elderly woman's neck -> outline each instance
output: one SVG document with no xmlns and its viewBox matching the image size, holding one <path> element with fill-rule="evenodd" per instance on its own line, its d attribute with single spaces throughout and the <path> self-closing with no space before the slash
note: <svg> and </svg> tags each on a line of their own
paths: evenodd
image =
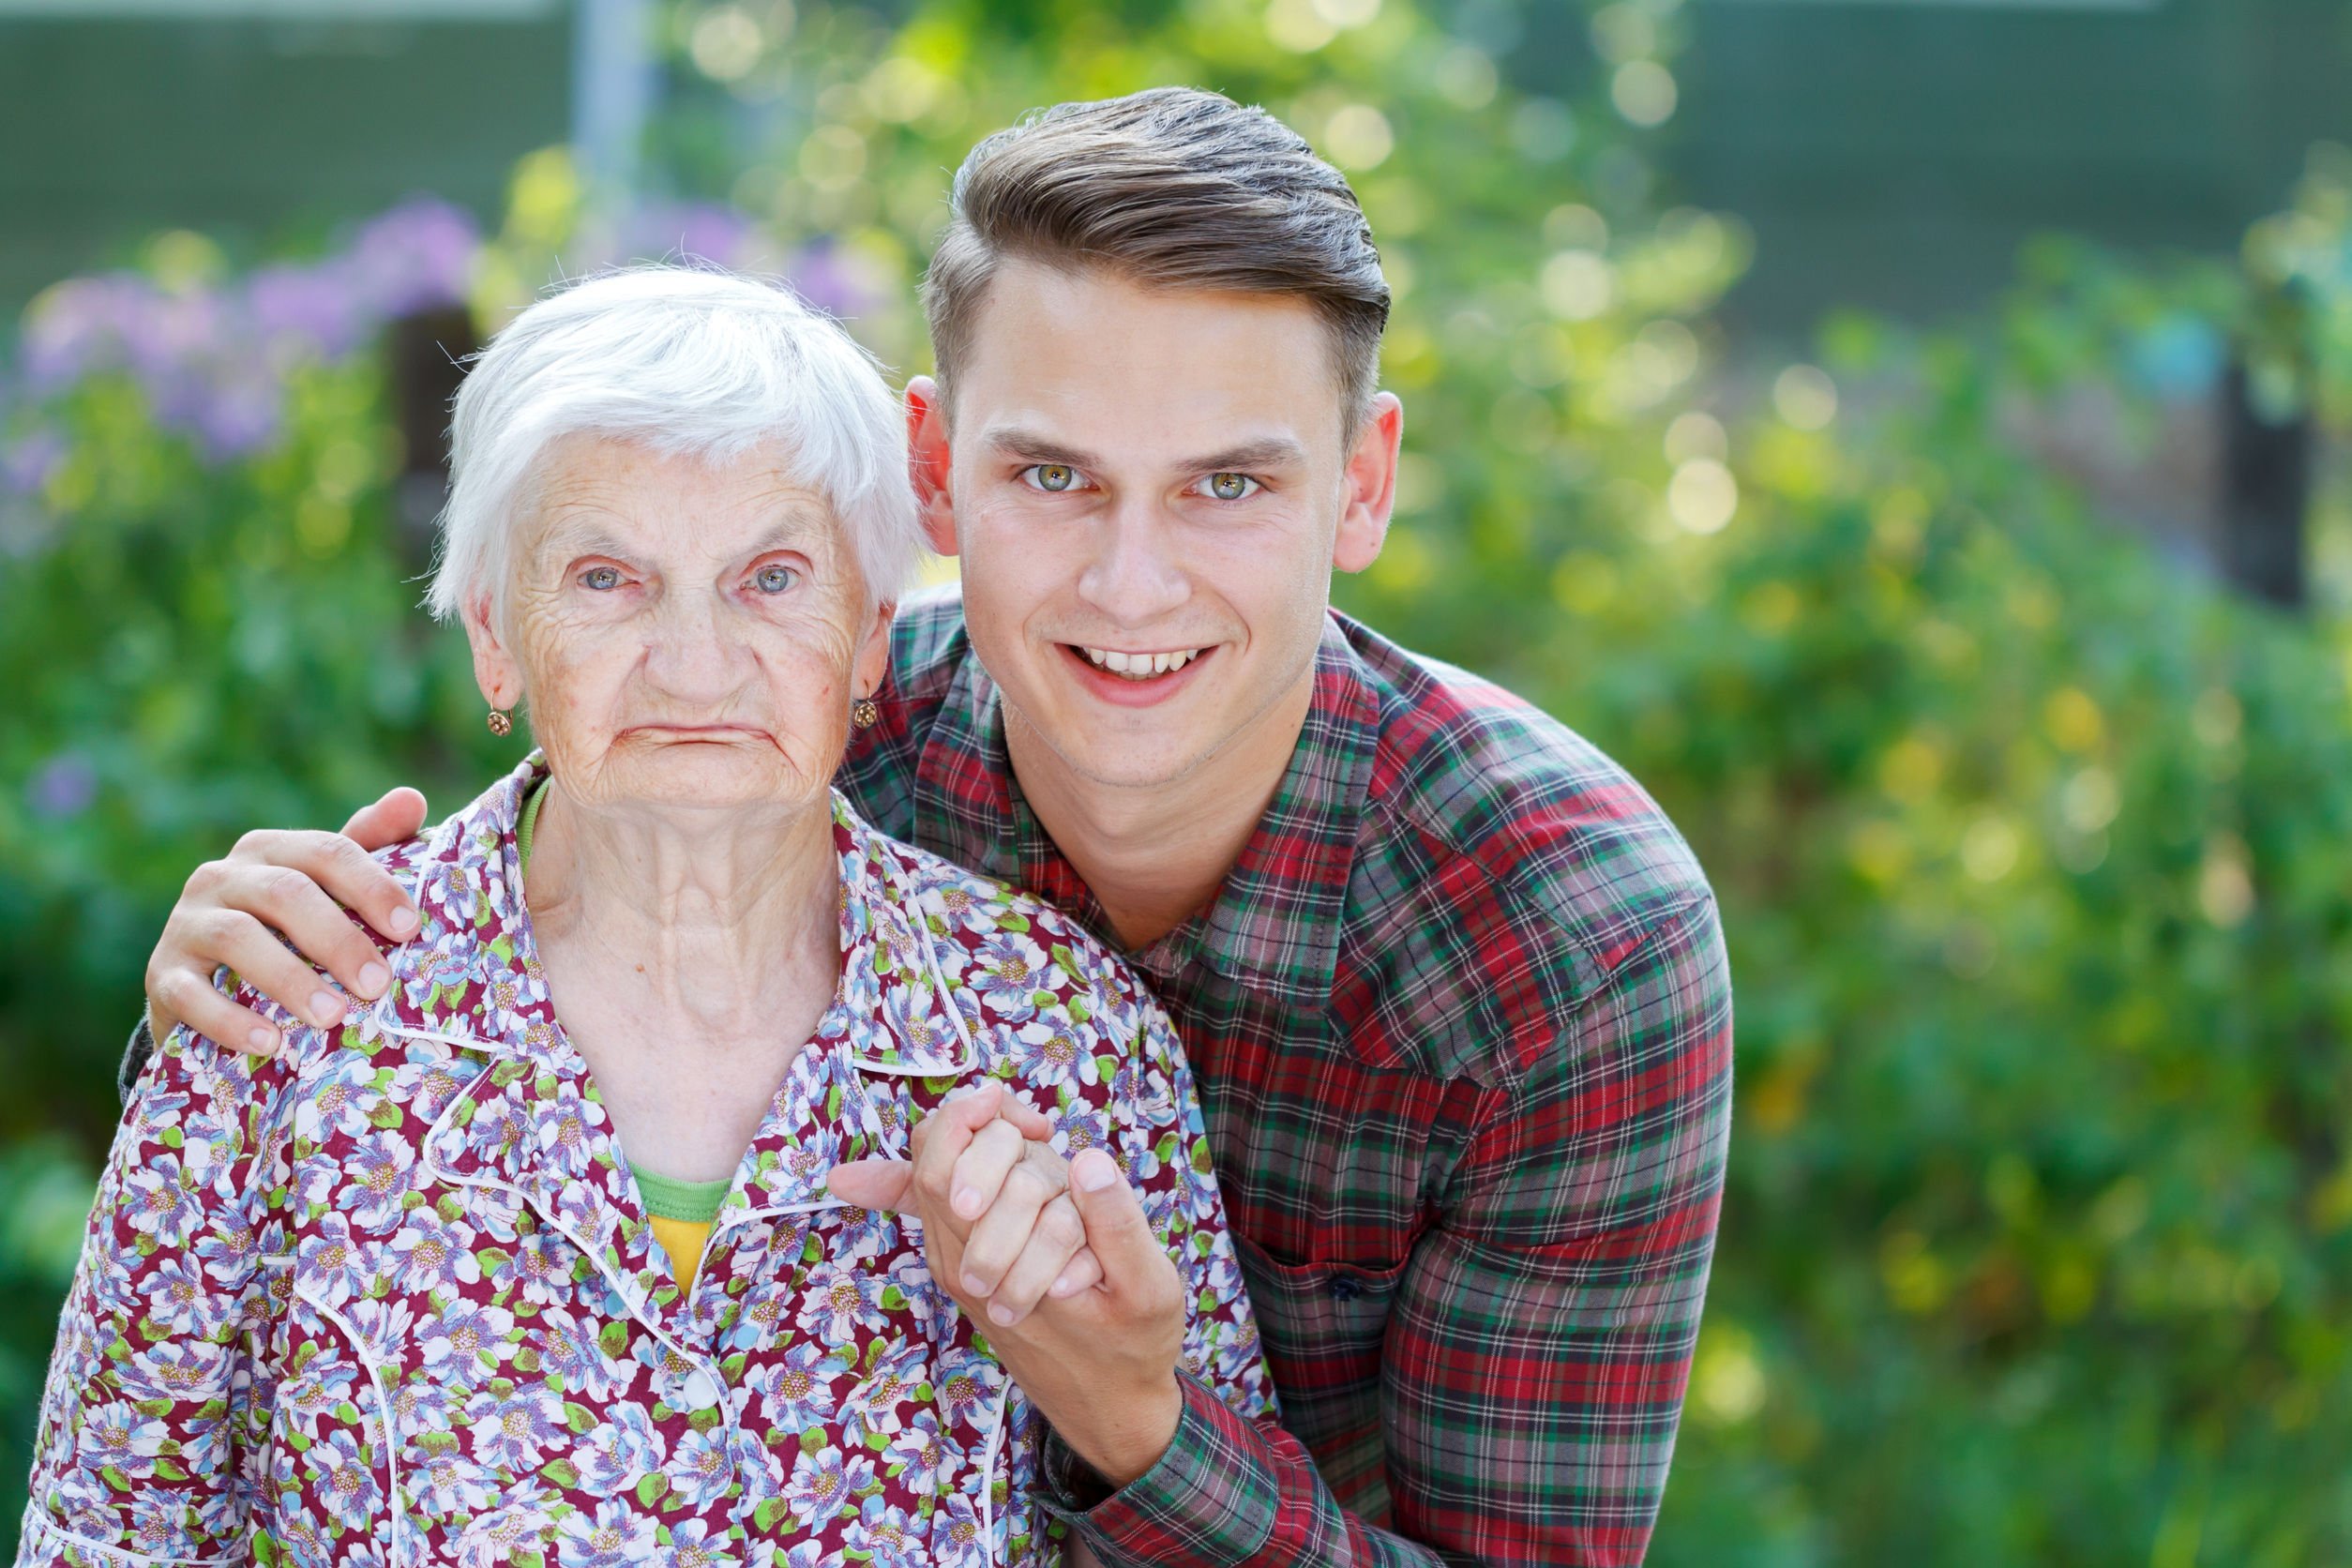
<svg viewBox="0 0 2352 1568">
<path fill-rule="evenodd" d="M 537 817 L 526 879 L 526 897 L 542 954 L 553 943 L 570 949 L 569 957 L 626 963 L 629 990 L 647 990 L 696 1014 L 757 1013 L 817 971 L 838 971 L 838 871 L 827 799 L 801 810 L 669 813 L 632 807 L 611 808 L 580 804 L 551 784 Z"/>
</svg>

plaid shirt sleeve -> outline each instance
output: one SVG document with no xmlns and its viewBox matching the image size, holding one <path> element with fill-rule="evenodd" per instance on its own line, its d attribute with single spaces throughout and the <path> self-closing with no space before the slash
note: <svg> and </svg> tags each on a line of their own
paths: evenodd
<svg viewBox="0 0 2352 1568">
<path fill-rule="evenodd" d="M 1048 1439 L 1047 1485 L 1104 1562 L 1126 1568 L 1290 1563 L 1627 1565 L 1640 1562 L 1661 1500 L 1690 1366 L 1718 1216 L 1730 1120 L 1731 1022 L 1728 972 L 1712 899 L 1702 895 L 1658 919 L 1576 1010 L 1519 1059 L 1517 1079 L 1486 1088 L 1474 1145 L 1439 1221 L 1421 1238 L 1404 1273 L 1382 1361 L 1381 1413 L 1395 1531 L 1379 1529 L 1338 1507 L 1301 1444 L 1270 1421 L 1244 1420 L 1195 1382 L 1172 1445 L 1153 1469 L 1117 1493 L 1090 1492 L 1082 1463 Z"/>
</svg>

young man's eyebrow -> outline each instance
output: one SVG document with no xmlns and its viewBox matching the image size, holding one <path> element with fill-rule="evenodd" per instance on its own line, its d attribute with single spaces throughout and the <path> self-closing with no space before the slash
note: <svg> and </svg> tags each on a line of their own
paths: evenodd
<svg viewBox="0 0 2352 1568">
<path fill-rule="evenodd" d="M 1303 445 L 1288 437 L 1271 436 L 1249 442 L 1217 452 L 1186 460 L 1177 466 L 1184 472 L 1219 473 L 1277 467 L 1303 466 L 1307 460 L 1307 453 Z"/>
<path fill-rule="evenodd" d="M 1207 455 L 1184 460 L 1173 466 L 1181 473 L 1212 473 L 1304 465 L 1308 453 L 1301 443 L 1283 435 L 1257 439 Z M 1015 427 L 990 430 L 983 438 L 985 445 L 1004 455 L 1031 462 L 1057 463 L 1091 471 L 1100 466 L 1099 459 L 1035 431 Z"/>
<path fill-rule="evenodd" d="M 1000 454 L 1032 462 L 1051 463 L 1084 469 L 1093 469 L 1100 465 L 1093 455 L 1069 446 L 1041 432 L 1018 427 L 1007 427 L 989 430 L 983 437 L 984 444 Z"/>
</svg>

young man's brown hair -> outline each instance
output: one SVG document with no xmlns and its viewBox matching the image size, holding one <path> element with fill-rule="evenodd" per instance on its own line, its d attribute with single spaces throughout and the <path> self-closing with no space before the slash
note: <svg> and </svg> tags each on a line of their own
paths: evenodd
<svg viewBox="0 0 2352 1568">
<path fill-rule="evenodd" d="M 976 312 L 999 261 L 1010 257 L 1069 269 L 1101 265 L 1146 285 L 1298 296 L 1311 303 L 1330 329 L 1348 434 L 1357 430 L 1377 387 L 1379 347 L 1392 300 L 1366 219 L 1349 183 L 1300 136 L 1265 112 L 1197 88 L 1157 88 L 1100 101 L 1063 103 L 983 140 L 970 153 L 953 181 L 950 220 L 922 286 L 940 382 L 951 406 L 957 369 L 969 351 Z"/>
</svg>

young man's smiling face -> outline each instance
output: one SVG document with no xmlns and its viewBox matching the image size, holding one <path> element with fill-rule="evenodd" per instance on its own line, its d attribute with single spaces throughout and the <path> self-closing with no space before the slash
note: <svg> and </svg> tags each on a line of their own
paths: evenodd
<svg viewBox="0 0 2352 1568">
<path fill-rule="evenodd" d="M 1304 708 L 1334 569 L 1361 570 L 1377 556 L 1390 509 L 1401 411 L 1382 395 L 1361 430 L 1346 430 L 1331 333 L 1307 300 L 1292 296 L 1150 288 L 1105 268 L 1067 270 L 1007 260 L 988 283 L 945 412 L 926 381 L 912 387 L 917 470 L 926 481 L 935 542 L 960 554 L 964 615 L 976 651 L 1011 707 L 1079 778 L 1099 786 L 1148 789 L 1179 782 L 1212 760 L 1260 742 L 1288 753 Z"/>
</svg>

